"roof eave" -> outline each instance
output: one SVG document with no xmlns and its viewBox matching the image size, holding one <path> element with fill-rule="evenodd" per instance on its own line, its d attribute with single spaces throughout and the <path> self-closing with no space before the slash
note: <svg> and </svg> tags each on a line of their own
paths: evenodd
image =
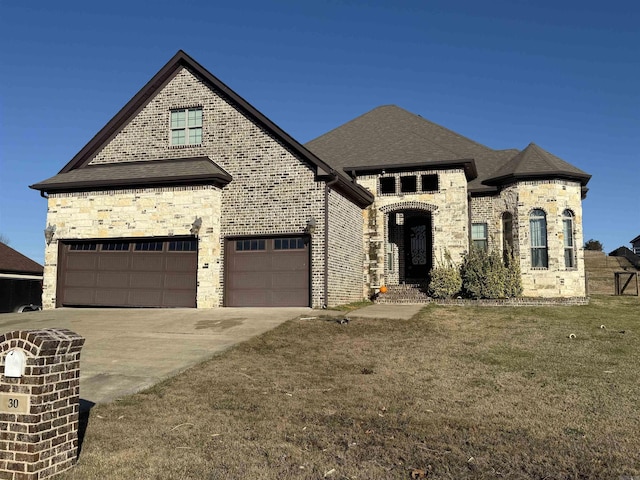
<svg viewBox="0 0 640 480">
<path fill-rule="evenodd" d="M 563 179 L 577 181 L 579 181 L 583 187 L 587 184 L 591 177 L 591 175 L 565 171 L 558 171 L 554 172 L 543 172 L 517 173 L 513 173 L 487 179 L 481 182 L 486 185 L 496 186 L 523 181 L 541 179 Z"/>
<path fill-rule="evenodd" d="M 379 173 L 383 171 L 388 172 L 397 172 L 415 170 L 419 168 L 427 170 L 429 169 L 440 170 L 450 168 L 463 168 L 468 182 L 477 178 L 477 171 L 474 159 L 459 159 L 455 160 L 444 160 L 421 162 L 398 164 L 386 164 L 358 166 L 346 166 L 342 169 L 347 173 Z"/>
<path fill-rule="evenodd" d="M 221 174 L 190 176 L 177 176 L 169 178 L 165 177 L 150 177 L 142 179 L 124 179 L 102 180 L 69 182 L 49 183 L 44 182 L 32 185 L 29 188 L 47 193 L 55 193 L 79 191 L 83 191 L 100 188 L 109 189 L 116 189 L 140 187 L 152 187 L 186 185 L 195 185 L 212 184 L 219 187 L 224 187 L 232 180 L 229 174 Z"/>
</svg>

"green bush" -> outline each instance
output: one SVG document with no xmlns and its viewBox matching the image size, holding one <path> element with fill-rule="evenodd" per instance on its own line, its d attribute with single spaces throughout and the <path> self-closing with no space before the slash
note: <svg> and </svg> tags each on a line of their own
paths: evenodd
<svg viewBox="0 0 640 480">
<path fill-rule="evenodd" d="M 515 258 L 511 249 L 505 255 L 505 266 L 506 270 L 505 289 L 505 296 L 508 298 L 517 297 L 521 295 L 523 290 L 520 266 L 519 262 Z"/>
<path fill-rule="evenodd" d="M 460 292 L 462 285 L 462 280 L 460 274 L 460 269 L 454 264 L 448 251 L 445 251 L 445 260 L 430 270 L 430 280 L 428 292 L 431 297 L 436 298 L 450 298 L 456 295 Z"/>
<path fill-rule="evenodd" d="M 469 253 L 465 255 L 461 266 L 462 292 L 467 297 L 492 299 L 514 297 L 520 295 L 522 291 L 520 272 L 519 266 L 511 254 L 506 256 L 509 260 L 505 263 L 497 251 L 488 252 L 472 246 Z"/>
</svg>

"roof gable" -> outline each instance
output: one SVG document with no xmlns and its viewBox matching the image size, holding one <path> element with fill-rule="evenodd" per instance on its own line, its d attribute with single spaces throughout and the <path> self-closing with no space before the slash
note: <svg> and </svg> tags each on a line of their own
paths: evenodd
<svg viewBox="0 0 640 480">
<path fill-rule="evenodd" d="M 17 273 L 41 275 L 43 274 L 43 266 L 39 264 L 0 241 L 0 272 L 7 273 Z"/>
<path fill-rule="evenodd" d="M 59 174 L 66 174 L 78 169 L 84 169 L 92 160 L 94 155 L 140 111 L 144 108 L 159 91 L 183 68 L 195 73 L 202 81 L 255 124 L 278 140 L 301 160 L 312 168 L 318 179 L 338 179 L 335 187 L 356 204 L 363 206 L 370 204 L 373 198 L 367 191 L 344 176 L 338 175 L 334 168 L 313 154 L 226 85 L 183 51 L 179 50 L 172 58 L 69 162 L 63 167 Z M 51 183 L 49 180 L 31 186 L 44 192 Z"/>
</svg>

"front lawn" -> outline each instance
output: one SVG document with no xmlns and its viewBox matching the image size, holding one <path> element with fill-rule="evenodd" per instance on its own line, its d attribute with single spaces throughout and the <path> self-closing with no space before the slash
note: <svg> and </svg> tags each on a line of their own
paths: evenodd
<svg viewBox="0 0 640 480">
<path fill-rule="evenodd" d="M 640 300 L 636 297 L 600 297 L 593 298 L 590 306 L 564 307 L 427 307 L 411 321 L 353 320 L 345 325 L 322 319 L 291 321 L 266 334 L 241 345 L 143 393 L 92 409 L 78 465 L 61 478 L 71 479 L 406 479 L 423 474 L 429 479 L 640 479 L 640 379 L 638 357 L 640 350 Z"/>
</svg>

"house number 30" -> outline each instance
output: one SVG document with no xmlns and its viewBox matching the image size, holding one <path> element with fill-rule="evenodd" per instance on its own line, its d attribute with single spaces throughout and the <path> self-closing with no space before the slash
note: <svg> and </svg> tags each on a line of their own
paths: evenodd
<svg viewBox="0 0 640 480">
<path fill-rule="evenodd" d="M 9 398 L 8 401 L 8 407 L 14 409 L 20 408 L 19 407 L 19 399 L 11 398 Z"/>
</svg>

